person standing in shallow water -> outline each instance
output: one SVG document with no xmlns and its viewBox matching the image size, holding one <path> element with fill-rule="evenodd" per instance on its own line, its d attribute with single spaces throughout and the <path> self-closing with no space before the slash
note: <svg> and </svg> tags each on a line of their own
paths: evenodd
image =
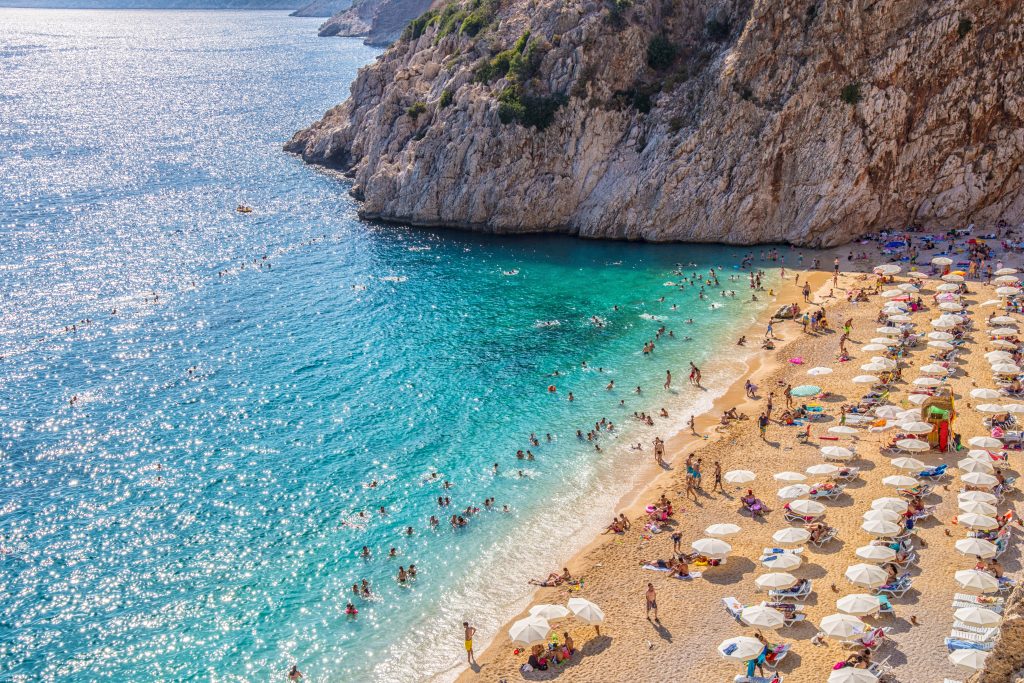
<svg viewBox="0 0 1024 683">
<path fill-rule="evenodd" d="M 664 384 L 664 388 L 668 391 L 671 387 L 672 377 L 670 370 L 666 370 L 666 379 Z"/>
</svg>

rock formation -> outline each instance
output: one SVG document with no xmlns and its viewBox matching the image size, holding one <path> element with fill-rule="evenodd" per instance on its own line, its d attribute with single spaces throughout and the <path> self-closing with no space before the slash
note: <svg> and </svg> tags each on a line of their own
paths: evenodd
<svg viewBox="0 0 1024 683">
<path fill-rule="evenodd" d="M 995 646 L 985 663 L 985 668 L 970 678 L 970 683 L 1021 683 L 1024 679 L 1024 587 L 1018 587 L 1011 593 L 1003 612 L 1003 621 L 1000 628 L 1000 634 Z"/>
<path fill-rule="evenodd" d="M 813 246 L 836 245 L 871 230 L 917 223 L 939 226 L 1024 220 L 1024 4 L 1016 0 L 451 0 L 411 23 L 400 41 L 358 74 L 348 99 L 285 145 L 308 161 L 346 170 L 365 217 L 504 233 L 556 231 L 591 237 L 743 243 L 782 241 Z"/>
<path fill-rule="evenodd" d="M 385 46 L 389 45 L 398 39 L 406 25 L 425 11 L 431 6 L 431 0 L 354 0 L 350 8 L 333 16 L 319 28 L 319 36 L 365 37 L 365 44 Z"/>
</svg>

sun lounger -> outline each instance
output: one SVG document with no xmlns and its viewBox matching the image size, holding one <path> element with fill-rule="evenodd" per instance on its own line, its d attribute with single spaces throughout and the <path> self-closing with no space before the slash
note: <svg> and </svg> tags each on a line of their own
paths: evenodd
<svg viewBox="0 0 1024 683">
<path fill-rule="evenodd" d="M 880 608 L 877 614 L 880 616 L 883 615 L 894 615 L 895 611 L 894 607 L 889 600 L 888 596 L 884 595 L 878 595 Z"/>
<path fill-rule="evenodd" d="M 994 642 L 990 641 L 986 642 L 978 642 L 950 637 L 945 638 L 945 645 L 949 651 L 964 649 L 971 649 L 983 651 L 990 651 L 994 646 Z"/>
<path fill-rule="evenodd" d="M 738 622 L 742 623 L 740 617 L 742 611 L 744 607 L 736 598 L 729 596 L 721 599 L 728 614 L 734 618 Z"/>
<path fill-rule="evenodd" d="M 934 516 L 934 512 L 937 506 L 933 505 L 931 506 L 927 506 L 913 515 L 912 518 L 915 522 L 924 520 Z"/>
<path fill-rule="evenodd" d="M 998 629 L 974 626 L 958 621 L 954 621 L 953 627 L 953 631 L 961 631 L 974 634 L 985 637 L 984 640 L 988 640 L 994 638 Z"/>
<path fill-rule="evenodd" d="M 919 559 L 915 551 L 911 551 L 901 560 L 892 559 L 892 563 L 897 565 L 902 568 L 905 569 L 917 563 Z"/>
<path fill-rule="evenodd" d="M 802 554 L 805 548 L 801 547 L 788 549 L 782 548 L 775 548 L 765 547 L 762 552 L 763 556 L 787 554 Z"/>
<path fill-rule="evenodd" d="M 776 673 L 771 677 L 765 677 L 738 675 L 733 678 L 734 683 L 782 683 L 784 677 L 780 674 Z"/>
<path fill-rule="evenodd" d="M 829 489 L 812 487 L 812 489 L 808 494 L 808 499 L 827 499 L 834 500 L 842 494 L 845 487 L 842 485 L 836 485 Z"/>
<path fill-rule="evenodd" d="M 991 609 L 995 609 L 992 605 L 997 605 L 1001 608 L 1005 603 L 1005 599 L 1001 597 L 987 596 L 978 596 L 970 594 L 958 593 L 954 593 L 954 600 L 969 603 L 972 605 L 981 606 Z"/>
<path fill-rule="evenodd" d="M 819 548 L 823 546 L 836 538 L 838 532 L 836 528 L 830 527 L 819 539 L 810 541 L 814 546 Z"/>
<path fill-rule="evenodd" d="M 794 600 L 802 603 L 813 591 L 813 581 L 807 580 L 806 584 L 800 584 L 792 589 L 782 590 L 769 590 L 768 595 L 771 598 L 781 600 Z"/>
<path fill-rule="evenodd" d="M 921 471 L 916 476 L 921 479 L 927 479 L 936 480 L 942 478 L 945 474 L 948 467 L 947 463 Z"/>
<path fill-rule="evenodd" d="M 800 515 L 788 509 L 784 509 L 784 517 L 787 522 L 810 523 L 821 517 L 824 513 L 821 515 Z"/>
<path fill-rule="evenodd" d="M 875 594 L 884 594 L 899 598 L 903 596 L 911 587 L 913 582 L 912 578 L 908 574 L 904 574 L 895 581 L 891 583 L 880 586 L 874 589 Z"/>
<path fill-rule="evenodd" d="M 766 656 L 764 663 L 766 667 L 773 671 L 775 671 L 780 663 L 786 656 L 791 649 L 792 645 L 788 643 L 784 644 L 770 646 L 771 651 Z"/>
<path fill-rule="evenodd" d="M 951 632 L 949 637 L 954 639 L 972 642 L 983 643 L 991 642 L 998 633 L 998 628 L 985 629 L 980 634 L 975 632 L 958 629 L 954 627 Z"/>
<path fill-rule="evenodd" d="M 848 467 L 833 475 L 833 479 L 846 481 L 850 481 L 857 478 L 861 470 L 859 467 Z"/>
<path fill-rule="evenodd" d="M 840 642 L 845 646 L 850 647 L 865 648 L 873 651 L 888 640 L 888 634 L 892 631 L 891 627 L 877 627 L 855 638 L 844 640 Z"/>
</svg>

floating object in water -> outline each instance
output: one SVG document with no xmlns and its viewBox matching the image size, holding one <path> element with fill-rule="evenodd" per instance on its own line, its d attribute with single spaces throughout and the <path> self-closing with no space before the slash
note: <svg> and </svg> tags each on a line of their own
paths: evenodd
<svg viewBox="0 0 1024 683">
<path fill-rule="evenodd" d="M 519 270 L 517 269 L 512 269 L 514 270 L 506 271 L 502 271 L 502 274 L 506 276 L 514 276 L 519 274 Z"/>
<path fill-rule="evenodd" d="M 252 213 L 253 209 L 249 206 L 240 204 L 236 208 L 236 212 L 245 214 Z"/>
<path fill-rule="evenodd" d="M 398 283 L 406 282 L 408 278 L 404 276 L 385 276 L 380 278 L 381 281 L 389 282 Z"/>
</svg>

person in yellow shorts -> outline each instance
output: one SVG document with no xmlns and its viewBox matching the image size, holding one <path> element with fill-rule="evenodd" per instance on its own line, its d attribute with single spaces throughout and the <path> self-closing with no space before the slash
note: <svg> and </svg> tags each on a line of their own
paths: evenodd
<svg viewBox="0 0 1024 683">
<path fill-rule="evenodd" d="M 473 636 L 475 635 L 476 629 L 470 626 L 468 622 L 463 622 L 464 630 L 464 642 L 467 653 L 467 663 L 472 663 L 475 659 L 475 655 L 473 649 Z"/>
</svg>

